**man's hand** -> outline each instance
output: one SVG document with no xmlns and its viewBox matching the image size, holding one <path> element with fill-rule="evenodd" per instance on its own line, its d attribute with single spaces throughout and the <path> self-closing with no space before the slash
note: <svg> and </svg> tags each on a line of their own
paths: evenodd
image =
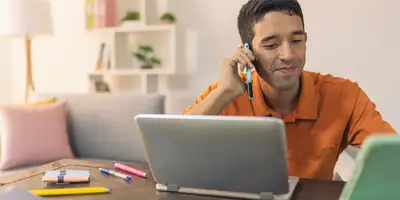
<svg viewBox="0 0 400 200">
<path fill-rule="evenodd" d="M 184 114 L 191 115 L 216 115 L 220 114 L 225 107 L 238 96 L 244 94 L 246 87 L 244 81 L 240 78 L 238 68 L 243 71 L 245 67 L 250 67 L 252 70 L 254 67 L 251 61 L 255 58 L 252 52 L 241 45 L 236 51 L 232 58 L 223 60 L 222 65 L 222 69 L 220 77 L 220 82 L 216 89 L 208 91 L 204 98 L 200 103 L 196 104 L 188 111 Z"/>
<path fill-rule="evenodd" d="M 222 62 L 222 69 L 220 77 L 220 83 L 218 89 L 223 93 L 227 94 L 232 95 L 232 99 L 236 97 L 245 93 L 246 89 L 245 83 L 241 79 L 238 73 L 238 67 L 242 72 L 245 67 L 254 68 L 253 62 L 255 58 L 252 52 L 248 49 L 241 45 L 237 48 L 233 57 L 228 59 L 224 59 Z"/>
</svg>

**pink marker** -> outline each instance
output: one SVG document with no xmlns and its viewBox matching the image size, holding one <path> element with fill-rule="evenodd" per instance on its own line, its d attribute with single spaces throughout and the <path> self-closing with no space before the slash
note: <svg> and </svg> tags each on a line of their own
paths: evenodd
<svg viewBox="0 0 400 200">
<path fill-rule="evenodd" d="M 119 163 L 115 163 L 114 166 L 115 168 L 123 171 L 128 172 L 135 175 L 142 177 L 147 177 L 147 173 L 144 172 L 127 166 Z"/>
</svg>

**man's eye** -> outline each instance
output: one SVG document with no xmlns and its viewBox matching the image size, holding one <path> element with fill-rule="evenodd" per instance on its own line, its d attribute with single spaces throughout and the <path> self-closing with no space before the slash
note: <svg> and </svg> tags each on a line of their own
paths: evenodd
<svg viewBox="0 0 400 200">
<path fill-rule="evenodd" d="M 293 40 L 292 43 L 300 43 L 304 40 Z"/>
<path fill-rule="evenodd" d="M 277 47 L 277 44 L 266 44 L 268 45 L 264 45 L 264 47 L 269 48 L 273 48 Z"/>
</svg>

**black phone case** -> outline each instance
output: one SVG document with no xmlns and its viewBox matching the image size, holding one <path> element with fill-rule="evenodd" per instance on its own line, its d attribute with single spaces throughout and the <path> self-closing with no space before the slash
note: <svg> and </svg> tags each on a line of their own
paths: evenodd
<svg viewBox="0 0 400 200">
<path fill-rule="evenodd" d="M 252 82 L 248 82 L 247 80 L 246 88 L 248 92 L 248 95 L 251 101 L 253 98 L 253 93 Z M 251 43 L 247 42 L 249 50 L 252 52 L 252 48 Z M 252 63 L 255 67 L 255 62 L 253 61 L 252 62 Z M 256 61 L 256 57 L 254 56 L 255 58 Z M 254 53 L 252 54 L 254 55 Z"/>
</svg>

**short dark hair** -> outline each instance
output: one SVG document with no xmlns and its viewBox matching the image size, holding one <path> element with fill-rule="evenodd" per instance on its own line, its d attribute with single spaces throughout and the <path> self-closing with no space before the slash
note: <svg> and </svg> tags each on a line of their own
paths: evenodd
<svg viewBox="0 0 400 200">
<path fill-rule="evenodd" d="M 300 5 L 297 0 L 250 0 L 245 4 L 243 5 L 239 13 L 238 18 L 238 28 L 241 39 L 243 43 L 247 42 L 251 42 L 254 36 L 253 26 L 263 18 L 268 12 L 275 11 L 287 11 L 291 15 L 295 14 L 301 18 L 303 25 L 304 29 L 304 22 L 302 10 Z"/>
</svg>

